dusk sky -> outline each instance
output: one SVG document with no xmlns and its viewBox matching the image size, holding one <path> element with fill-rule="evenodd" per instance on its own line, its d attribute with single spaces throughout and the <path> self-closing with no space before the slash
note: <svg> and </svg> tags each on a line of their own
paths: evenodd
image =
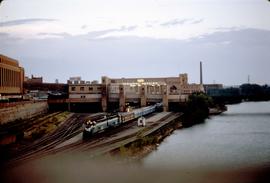
<svg viewBox="0 0 270 183">
<path fill-rule="evenodd" d="M 177 76 L 181 73 L 188 73 L 190 82 L 199 83 L 199 62 L 203 61 L 204 83 L 222 83 L 226 85 L 235 85 L 245 83 L 249 74 L 251 83 L 270 84 L 270 2 L 266 0 L 109 0 L 49 0 L 45 1 L 31 0 L 4 0 L 0 6 L 0 53 L 19 60 L 21 66 L 25 68 L 26 75 L 42 76 L 46 82 L 54 82 L 56 78 L 61 82 L 65 82 L 70 76 L 81 76 L 85 80 L 99 80 L 104 75 L 111 77 L 158 77 Z"/>
</svg>

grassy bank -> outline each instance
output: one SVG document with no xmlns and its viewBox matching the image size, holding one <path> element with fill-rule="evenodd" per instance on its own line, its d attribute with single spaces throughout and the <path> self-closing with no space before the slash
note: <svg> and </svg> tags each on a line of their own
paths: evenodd
<svg viewBox="0 0 270 183">
<path fill-rule="evenodd" d="M 70 115 L 70 113 L 66 111 L 66 112 L 57 113 L 43 119 L 41 118 L 38 123 L 25 131 L 24 132 L 24 137 L 22 137 L 26 140 L 31 140 L 29 141 L 35 140 L 45 135 L 46 134 L 51 133 L 59 127 L 63 121 L 65 121 Z"/>
<path fill-rule="evenodd" d="M 147 136 L 143 136 L 144 131 L 147 131 L 147 129 L 140 130 L 137 134 L 137 140 L 134 141 L 128 144 L 124 145 L 117 149 L 111 152 L 110 154 L 115 157 L 115 156 L 120 158 L 125 161 L 136 161 L 141 159 L 151 152 L 156 149 L 163 140 L 165 138 L 171 134 L 174 130 L 182 127 L 182 123 L 179 121 L 175 121 L 161 128 L 155 132 Z"/>
</svg>

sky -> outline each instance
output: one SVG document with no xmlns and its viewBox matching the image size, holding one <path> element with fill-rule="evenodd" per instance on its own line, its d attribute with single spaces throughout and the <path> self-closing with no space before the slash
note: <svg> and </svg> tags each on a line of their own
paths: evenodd
<svg viewBox="0 0 270 183">
<path fill-rule="evenodd" d="M 19 60 L 21 66 L 25 68 L 26 75 L 42 76 L 45 82 L 54 82 L 56 78 L 61 82 L 65 82 L 69 77 L 80 76 L 85 80 L 100 80 L 101 76 L 118 77 L 158 77 L 177 76 L 181 73 L 188 73 L 190 83 L 199 83 L 199 62 L 203 61 L 203 75 L 204 83 L 221 83 L 225 85 L 237 85 L 247 82 L 249 74 L 251 83 L 270 84 L 270 50 L 270 3 L 266 0 L 110 0 L 49 0 L 45 1 L 29 0 L 4 0 L 0 6 L 0 53 Z"/>
</svg>

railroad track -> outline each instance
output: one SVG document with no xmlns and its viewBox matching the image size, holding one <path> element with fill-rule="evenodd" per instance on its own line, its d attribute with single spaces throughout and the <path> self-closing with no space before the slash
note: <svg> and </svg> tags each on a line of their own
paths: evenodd
<svg viewBox="0 0 270 183">
<path fill-rule="evenodd" d="M 84 141 L 83 140 L 76 143 L 71 144 L 60 148 L 51 150 L 50 154 L 63 153 L 67 153 L 82 152 L 92 150 L 103 146 L 107 146 L 107 145 L 122 141 L 129 138 L 133 137 L 137 135 L 137 132 L 114 140 L 110 140 L 114 135 L 120 132 L 137 125 L 137 120 L 134 120 L 121 126 L 99 134 L 97 134 L 88 140 Z M 168 115 L 159 120 L 159 121 L 166 120 L 171 115 Z M 146 117 L 149 118 L 156 114 L 151 114 Z"/>
<path fill-rule="evenodd" d="M 30 118 L 32 119 L 17 121 L 12 122 L 2 125 L 1 124 L 0 131 L 0 135 L 12 134 L 16 135 L 29 128 L 35 125 L 40 123 L 41 122 L 58 115 L 63 112 L 53 112 L 55 113 L 47 114 L 43 114 L 36 117 Z"/>
<path fill-rule="evenodd" d="M 99 148 L 103 148 L 110 145 L 123 141 L 128 139 L 137 137 L 138 133 L 137 131 L 126 136 L 118 138 L 113 140 L 107 141 L 105 140 L 108 140 L 110 136 L 108 138 L 104 139 L 104 142 L 96 145 L 97 144 L 91 144 L 87 145 L 83 148 L 80 148 L 76 150 L 83 151 L 89 151 L 89 150 L 93 151 L 98 149 Z M 176 114 L 169 114 L 165 116 L 157 121 L 156 124 L 157 124 L 162 121 L 166 120 Z M 134 122 L 130 124 L 123 128 L 129 128 L 134 125 L 137 125 L 137 123 L 135 120 Z M 150 117 L 149 115 L 148 118 L 149 118 L 154 115 L 152 113 Z M 119 130 L 121 131 L 124 129 Z"/>
<path fill-rule="evenodd" d="M 86 151 L 90 149 L 100 145 L 105 143 L 101 143 L 108 140 L 113 136 L 118 133 L 131 127 L 137 125 L 137 121 L 134 121 L 127 123 L 119 127 L 103 133 L 97 134 L 89 140 L 83 141 L 79 144 L 75 144 L 75 146 L 69 147 L 63 147 L 63 150 L 59 150 L 62 152 L 81 152 Z M 112 142 L 114 141 L 109 141 Z"/>
<path fill-rule="evenodd" d="M 91 151 L 93 152 L 101 148 L 107 149 L 105 148 L 110 146 L 112 144 L 126 140 L 126 139 L 135 138 L 138 132 L 129 134 L 129 135 L 114 139 L 115 140 L 110 140 L 116 134 L 133 126 L 137 125 L 137 121 L 134 120 L 121 126 L 104 132 L 99 134 L 95 134 L 93 137 L 88 140 L 80 140 L 74 143 L 69 144 L 61 147 L 56 147 L 58 145 L 82 132 L 83 129 L 81 127 L 84 121 L 90 118 L 94 121 L 104 115 L 98 114 L 91 116 L 80 114 L 75 114 L 70 118 L 68 119 L 62 127 L 56 130 L 53 134 L 45 136 L 44 137 L 25 149 L 19 152 L 19 155 L 12 159 L 8 163 L 9 165 L 26 162 L 32 160 L 38 159 L 49 155 L 70 153 L 79 152 Z M 174 114 L 170 114 L 158 120 L 157 122 L 165 120 L 171 117 Z M 146 117 L 149 118 L 156 114 L 151 114 Z"/>
<path fill-rule="evenodd" d="M 104 116 L 104 113 L 98 113 L 93 115 L 85 114 L 74 114 L 69 118 L 56 130 L 52 133 L 44 136 L 40 139 L 37 140 L 33 143 L 19 150 L 12 154 L 11 153 L 10 159 L 7 164 L 13 164 L 17 162 L 21 162 L 33 159 L 47 153 L 49 150 L 54 148 L 58 145 L 82 132 L 82 128 L 81 128 L 84 121 L 88 119 L 98 119 Z"/>
<path fill-rule="evenodd" d="M 132 121 L 134 122 L 127 123 L 117 128 L 109 130 L 111 131 L 106 131 L 102 133 L 96 134 L 91 138 L 87 140 L 80 140 L 74 143 L 64 146 L 57 148 L 52 148 L 45 152 L 44 150 L 42 153 L 36 154 L 38 157 L 42 157 L 47 155 L 59 153 L 70 153 L 79 151 L 79 152 L 84 150 L 86 148 L 92 147 L 97 145 L 103 141 L 106 140 L 110 139 L 112 136 L 121 131 L 129 128 L 132 126 L 136 125 L 137 123 L 136 121 Z M 82 131 L 78 132 L 81 133 Z"/>
</svg>

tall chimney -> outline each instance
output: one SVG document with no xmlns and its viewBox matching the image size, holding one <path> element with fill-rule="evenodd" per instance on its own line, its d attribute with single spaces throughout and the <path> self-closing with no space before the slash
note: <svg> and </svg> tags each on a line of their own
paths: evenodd
<svg viewBox="0 0 270 183">
<path fill-rule="evenodd" d="M 200 60 L 200 84 L 203 84 L 203 80 L 202 67 L 202 62 Z"/>
</svg>

